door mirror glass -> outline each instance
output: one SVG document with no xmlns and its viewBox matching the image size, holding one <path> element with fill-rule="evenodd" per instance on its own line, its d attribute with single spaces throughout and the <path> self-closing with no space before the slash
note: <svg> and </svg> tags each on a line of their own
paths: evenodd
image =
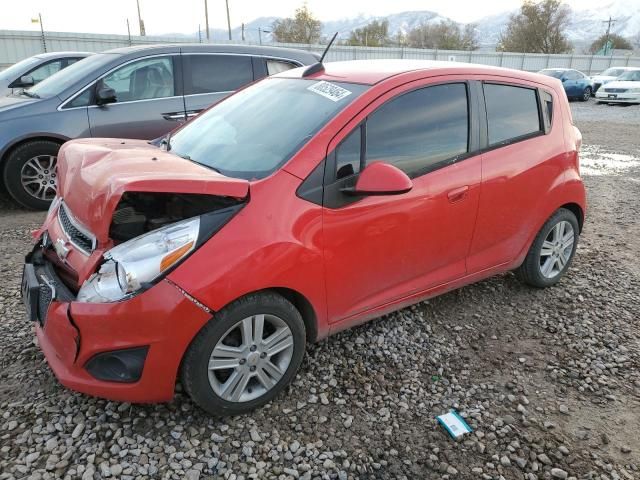
<svg viewBox="0 0 640 480">
<path fill-rule="evenodd" d="M 96 91 L 96 101 L 97 105 L 103 105 L 117 102 L 117 98 L 115 90 L 100 83 Z"/>
<path fill-rule="evenodd" d="M 17 86 L 25 88 L 31 87 L 35 85 L 35 83 L 34 79 L 32 75 L 24 75 L 20 78 L 19 85 Z"/>
<path fill-rule="evenodd" d="M 358 195 L 392 195 L 405 193 L 411 190 L 413 186 L 411 179 L 400 169 L 390 164 L 383 162 L 373 162 L 363 169 L 360 174 L 355 185 L 349 192 Z"/>
</svg>

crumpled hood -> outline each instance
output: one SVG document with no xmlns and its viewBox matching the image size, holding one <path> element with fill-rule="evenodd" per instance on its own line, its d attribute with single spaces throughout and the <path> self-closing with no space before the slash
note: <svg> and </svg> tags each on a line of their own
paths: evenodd
<svg viewBox="0 0 640 480">
<path fill-rule="evenodd" d="M 613 88 L 634 89 L 640 89 L 640 82 L 638 81 L 610 81 L 612 82 L 607 82 L 605 88 Z"/>
<path fill-rule="evenodd" d="M 613 80 L 618 77 L 610 76 L 597 75 L 591 77 L 591 80 L 595 82 L 600 82 L 608 81 L 606 82 Z"/>
<path fill-rule="evenodd" d="M 141 140 L 83 139 L 68 142 L 61 148 L 58 158 L 58 192 L 75 217 L 95 235 L 99 243 L 108 242 L 108 232 L 113 213 L 123 193 L 127 191 L 207 194 L 240 198 L 248 196 L 249 184 L 247 180 L 226 177 L 212 170 L 162 150 Z"/>
</svg>

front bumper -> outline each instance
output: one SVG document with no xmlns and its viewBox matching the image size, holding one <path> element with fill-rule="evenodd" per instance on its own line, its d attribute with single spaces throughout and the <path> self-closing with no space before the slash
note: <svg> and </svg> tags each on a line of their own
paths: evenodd
<svg viewBox="0 0 640 480">
<path fill-rule="evenodd" d="M 604 92 L 603 89 L 599 89 L 595 96 L 596 100 L 609 103 L 640 103 L 640 93 L 632 93 L 628 92 L 618 93 L 612 93 Z"/>
<path fill-rule="evenodd" d="M 112 400 L 140 403 L 168 401 L 173 397 L 178 370 L 183 355 L 190 342 L 204 324 L 211 318 L 211 314 L 185 295 L 179 287 L 167 280 L 163 280 L 148 290 L 125 301 L 110 303 L 82 303 L 63 296 L 63 289 L 56 288 L 52 298 L 37 304 L 38 311 L 43 313 L 36 316 L 35 326 L 38 342 L 54 374 L 64 386 L 83 393 Z M 87 369 L 88 362 L 99 354 L 110 351 L 146 348 L 146 356 L 140 377 L 137 381 L 128 383 L 100 380 L 91 375 Z M 59 285 L 60 279 L 43 269 L 47 261 L 41 256 L 35 256 L 37 262 L 38 280 L 45 284 Z M 34 260 L 34 254 L 27 257 L 27 264 Z"/>
</svg>

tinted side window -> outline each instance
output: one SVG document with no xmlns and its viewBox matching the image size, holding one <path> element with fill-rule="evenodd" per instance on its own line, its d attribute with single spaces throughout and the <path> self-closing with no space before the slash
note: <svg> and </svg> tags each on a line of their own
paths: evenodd
<svg viewBox="0 0 640 480">
<path fill-rule="evenodd" d="M 335 178 L 338 179 L 344 178 L 359 172 L 361 163 L 361 127 L 358 127 L 345 138 L 336 149 L 336 167 Z"/>
<path fill-rule="evenodd" d="M 105 86 L 113 88 L 116 92 L 117 102 L 169 97 L 174 95 L 174 84 L 173 63 L 171 57 L 152 57 L 128 63 L 103 78 L 102 82 Z"/>
<path fill-rule="evenodd" d="M 548 133 L 551 129 L 552 122 L 553 118 L 553 98 L 551 94 L 545 91 L 543 91 L 541 96 L 542 104 L 544 125 L 545 133 Z"/>
<path fill-rule="evenodd" d="M 441 162 L 454 158 L 468 151 L 468 134 L 469 128 L 467 90 L 465 84 L 457 83 L 427 87 L 404 94 L 384 104 L 368 118 L 366 126 L 366 163 L 380 160 L 393 164 L 411 176 L 417 176 L 431 170 Z"/>
<path fill-rule="evenodd" d="M 296 67 L 297 66 L 291 63 L 279 60 L 268 59 L 266 62 L 268 75 L 270 76 Z"/>
<path fill-rule="evenodd" d="M 541 131 L 538 110 L 538 102 L 535 90 L 529 88 L 495 84 L 483 84 L 487 114 L 489 145 L 494 145 Z"/>
<path fill-rule="evenodd" d="M 233 91 L 253 81 L 253 70 L 250 56 L 213 55 L 188 55 L 184 61 L 185 94 L 195 94 Z"/>
</svg>

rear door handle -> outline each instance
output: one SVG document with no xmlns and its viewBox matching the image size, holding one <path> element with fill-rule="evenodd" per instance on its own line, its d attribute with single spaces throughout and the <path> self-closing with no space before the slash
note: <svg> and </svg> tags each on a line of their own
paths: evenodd
<svg viewBox="0 0 640 480">
<path fill-rule="evenodd" d="M 162 116 L 165 120 L 174 121 L 183 121 L 187 118 L 186 117 L 184 112 L 170 112 L 166 113 L 163 113 Z"/>
<path fill-rule="evenodd" d="M 455 203 L 460 201 L 466 198 L 469 188 L 470 187 L 465 185 L 465 186 L 460 187 L 453 190 L 449 191 L 447 195 L 450 203 Z"/>
</svg>

